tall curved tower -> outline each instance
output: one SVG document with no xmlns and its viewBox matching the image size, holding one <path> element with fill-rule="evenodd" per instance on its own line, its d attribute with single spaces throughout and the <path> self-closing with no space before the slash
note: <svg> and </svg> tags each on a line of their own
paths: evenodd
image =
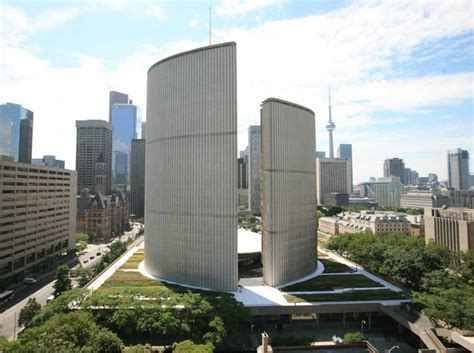
<svg viewBox="0 0 474 353">
<path fill-rule="evenodd" d="M 329 119 L 327 124 L 326 125 L 326 129 L 328 130 L 329 134 L 329 158 L 334 158 L 334 154 L 333 137 L 333 132 L 337 126 L 333 123 L 332 119 L 331 106 L 331 99 L 330 90 L 329 92 L 329 107 L 328 105 L 329 111 Z"/>
<path fill-rule="evenodd" d="M 315 148 L 315 116 L 313 111 L 297 104 L 274 98 L 269 98 L 262 103 L 261 111 L 262 149 L 262 245 L 263 279 L 266 284 L 272 286 L 280 286 L 299 279 L 314 272 L 316 268 L 317 252 L 316 248 L 317 222 L 315 215 L 317 210 L 316 193 L 315 164 L 314 152 Z"/>
<path fill-rule="evenodd" d="M 200 48 L 169 57 L 154 64 L 148 71 L 147 95 L 146 186 L 145 222 L 147 233 L 145 239 L 145 270 L 162 279 L 185 285 L 228 291 L 237 290 L 237 261 L 237 113 L 236 60 L 236 44 L 232 42 Z"/>
</svg>

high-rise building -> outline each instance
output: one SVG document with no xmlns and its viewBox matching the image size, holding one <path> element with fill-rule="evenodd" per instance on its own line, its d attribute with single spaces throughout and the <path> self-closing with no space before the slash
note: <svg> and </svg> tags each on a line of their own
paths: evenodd
<svg viewBox="0 0 474 353">
<path fill-rule="evenodd" d="M 85 120 L 83 121 L 76 121 L 77 134 L 76 143 L 76 163 L 77 179 L 78 185 L 77 190 L 81 190 L 85 188 L 89 189 L 94 195 L 96 191 L 95 189 L 96 181 L 95 175 L 96 171 L 96 164 L 100 154 L 102 153 L 106 169 L 106 194 L 110 193 L 111 189 L 111 179 L 112 141 L 112 127 L 109 122 L 101 120 Z"/>
<path fill-rule="evenodd" d="M 349 194 L 351 194 L 353 189 L 353 173 L 352 152 L 352 145 L 350 144 L 340 144 L 337 150 L 337 157 L 340 158 L 345 159 L 348 161 L 347 165 L 348 169 L 347 176 L 347 181 L 348 185 L 347 189 Z"/>
<path fill-rule="evenodd" d="M 400 207 L 400 200 L 403 193 L 403 185 L 400 181 L 400 177 L 389 176 L 391 177 L 378 178 L 378 181 L 374 185 L 374 199 L 378 203 L 380 207 Z"/>
<path fill-rule="evenodd" d="M 315 158 L 326 158 L 326 152 L 324 151 L 316 151 L 315 154 Z"/>
<path fill-rule="evenodd" d="M 23 163 L 31 163 L 32 151 L 33 121 L 34 113 L 18 104 L 11 103 L 8 103 L 0 105 L 0 154 L 9 155 L 14 157 L 14 160 Z"/>
<path fill-rule="evenodd" d="M 239 152 L 239 157 L 243 159 L 245 164 L 248 166 L 249 156 L 249 150 L 248 145 L 245 149 Z M 247 181 L 248 179 L 248 171 L 247 172 Z M 248 170 L 248 168 L 246 169 Z"/>
<path fill-rule="evenodd" d="M 261 130 L 260 126 L 250 126 L 248 130 L 249 144 L 248 143 L 249 153 L 249 162 L 248 166 L 249 172 L 248 186 L 249 190 L 249 211 L 253 214 L 261 214 L 261 142 Z"/>
<path fill-rule="evenodd" d="M 245 162 L 244 158 L 239 158 L 237 159 L 238 167 L 238 189 L 247 189 L 247 166 Z"/>
<path fill-rule="evenodd" d="M 445 209 L 441 208 L 425 208 L 425 240 L 427 244 L 431 242 L 442 244 L 446 246 L 453 251 L 472 251 L 474 248 L 474 210 L 465 208 L 452 208 L 450 207 Z"/>
<path fill-rule="evenodd" d="M 146 139 L 133 139 L 131 149 L 131 162 L 130 185 L 131 213 L 137 217 L 144 218 L 145 186 L 145 155 Z"/>
<path fill-rule="evenodd" d="M 237 102 L 236 43 L 225 43 L 200 48 L 168 57 L 154 64 L 148 71 L 147 96 L 147 162 L 145 168 L 145 222 L 147 233 L 145 240 L 145 270 L 159 278 L 181 284 L 225 291 L 236 291 L 238 278 L 237 237 L 237 164 L 235 159 L 237 155 Z"/>
<path fill-rule="evenodd" d="M 389 159 L 384 160 L 384 177 L 391 177 L 389 176 L 399 177 L 402 184 L 406 184 L 405 175 L 405 165 L 403 161 L 403 159 L 397 158 L 393 158 Z"/>
<path fill-rule="evenodd" d="M 261 107 L 262 193 L 262 247 L 263 279 L 266 284 L 272 286 L 280 286 L 308 275 L 316 270 L 316 241 L 317 221 L 315 215 L 317 210 L 315 188 L 315 161 L 314 157 L 315 141 L 315 122 L 314 113 L 309 109 L 302 106 L 275 98 L 269 98 L 263 102 Z"/>
<path fill-rule="evenodd" d="M 32 160 L 32 164 L 41 165 L 52 167 L 60 168 L 64 169 L 65 167 L 65 161 L 56 159 L 56 156 L 52 155 L 45 155 L 41 158 L 33 158 Z"/>
<path fill-rule="evenodd" d="M 416 185 L 416 182 L 415 184 L 412 182 L 411 173 L 412 172 L 410 168 L 405 168 L 405 181 L 406 185 L 412 185 L 412 184 Z"/>
<path fill-rule="evenodd" d="M 448 170 L 449 186 L 457 190 L 468 190 L 470 186 L 469 159 L 469 151 L 458 148 L 448 150 Z"/>
<path fill-rule="evenodd" d="M 331 96 L 329 91 L 329 104 L 328 108 L 329 112 L 329 119 L 327 124 L 326 125 L 326 129 L 328 130 L 329 136 L 329 158 L 334 158 L 333 136 L 333 131 L 335 130 L 336 126 L 332 120 L 331 101 Z"/>
<path fill-rule="evenodd" d="M 411 185 L 416 185 L 420 182 L 419 179 L 419 173 L 415 170 L 411 170 L 410 173 L 410 179 Z"/>
<path fill-rule="evenodd" d="M 347 166 L 348 162 L 346 159 L 334 158 L 316 158 L 316 187 L 317 203 L 322 205 L 327 203 L 326 197 L 332 193 L 348 193 L 348 189 L 347 176 L 348 168 Z"/>
<path fill-rule="evenodd" d="M 0 280 L 22 273 L 28 273 L 35 265 L 49 260 L 62 253 L 75 249 L 76 217 L 76 171 L 15 162 L 13 156 L 0 156 L 0 243 L 2 247 L 0 251 Z"/>
<path fill-rule="evenodd" d="M 142 122 L 141 133 L 141 139 L 145 139 L 146 141 L 146 122 Z"/>
<path fill-rule="evenodd" d="M 122 93 L 115 91 L 110 91 L 109 94 L 109 122 L 112 123 L 112 108 L 114 104 L 129 104 L 132 102 L 129 99 L 127 94 Z"/>
<path fill-rule="evenodd" d="M 428 175 L 429 183 L 433 183 L 436 182 L 436 183 L 438 182 L 438 178 L 437 174 L 433 173 L 429 173 Z"/>
<path fill-rule="evenodd" d="M 130 104 L 114 104 L 112 107 L 112 123 L 113 129 L 112 152 L 112 183 L 115 187 L 124 191 L 129 189 L 130 160 L 130 156 L 132 140 L 137 138 L 137 135 L 141 128 L 141 119 L 139 111 L 136 105 Z"/>
</svg>

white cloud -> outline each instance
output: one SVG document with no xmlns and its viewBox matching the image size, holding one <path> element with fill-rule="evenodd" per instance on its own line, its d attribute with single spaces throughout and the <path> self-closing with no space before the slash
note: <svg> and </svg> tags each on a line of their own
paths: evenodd
<svg viewBox="0 0 474 353">
<path fill-rule="evenodd" d="M 249 12 L 257 10 L 262 9 L 271 5 L 274 5 L 282 2 L 282 0 L 222 0 L 220 4 L 217 7 L 217 13 L 221 16 L 227 17 L 239 15 Z"/>
<path fill-rule="evenodd" d="M 201 23 L 202 22 L 198 19 L 192 19 L 188 22 L 188 26 L 191 28 L 193 28 L 199 26 Z"/>
<path fill-rule="evenodd" d="M 166 15 L 164 9 L 160 6 L 155 4 L 151 4 L 152 5 L 149 5 L 147 11 L 146 9 L 146 13 L 149 17 L 150 16 L 157 18 L 159 21 L 163 21 L 166 20 Z"/>
<path fill-rule="evenodd" d="M 42 13 L 36 18 L 34 22 L 34 26 L 39 30 L 50 30 L 55 28 L 61 25 L 70 20 L 79 14 L 81 10 L 74 8 L 69 9 L 57 10 L 52 10 Z"/>
<path fill-rule="evenodd" d="M 445 149 L 452 147 L 462 146 L 474 152 L 472 137 L 472 126 L 467 126 L 461 134 L 453 136 L 453 130 L 433 128 L 429 120 L 423 131 L 406 126 L 406 130 L 390 134 L 362 132 L 361 126 L 376 125 L 381 127 L 379 131 L 404 126 L 406 119 L 405 112 L 433 109 L 431 117 L 438 114 L 435 106 L 440 104 L 454 106 L 462 100 L 473 99 L 472 87 L 473 72 L 444 75 L 440 74 L 393 79 L 388 75 L 396 65 L 395 60 L 413 60 L 412 51 L 433 42 L 432 49 L 422 55 L 434 57 L 440 53 L 445 57 L 446 47 L 435 47 L 438 39 L 469 33 L 474 28 L 471 20 L 472 6 L 471 1 L 441 2 L 370 2 L 356 3 L 337 11 L 288 20 L 268 21 L 254 28 L 215 29 L 214 36 L 219 41 L 236 41 L 238 57 L 239 146 L 242 150 L 247 143 L 247 129 L 250 124 L 259 124 L 259 105 L 266 97 L 275 96 L 308 106 L 316 112 L 317 150 L 327 150 L 327 138 L 324 126 L 327 119 L 327 87 L 331 87 L 333 98 L 333 115 L 337 126 L 335 134 L 336 143 L 346 141 L 354 145 L 355 180 L 363 180 L 380 175 L 383 158 L 395 156 L 404 158 L 408 166 L 422 173 L 438 172 L 442 178 L 446 174 Z M 98 58 L 80 56 L 76 66 L 68 68 L 56 68 L 48 61 L 38 57 L 24 45 L 10 44 L 4 52 L 0 96 L 10 101 L 20 102 L 35 112 L 34 143 L 34 155 L 55 154 L 66 160 L 68 168 L 74 168 L 75 136 L 74 120 L 96 118 L 107 120 L 108 90 L 125 91 L 146 112 L 146 72 L 153 63 L 167 56 L 207 44 L 206 38 L 202 42 L 182 41 L 138 46 L 132 54 L 113 67 L 108 67 Z M 32 20 L 18 12 L 9 16 L 19 38 L 29 31 Z M 377 119 L 373 112 L 377 110 L 390 110 L 401 113 L 390 121 Z M 445 121 L 447 125 L 453 123 L 454 117 Z"/>
</svg>

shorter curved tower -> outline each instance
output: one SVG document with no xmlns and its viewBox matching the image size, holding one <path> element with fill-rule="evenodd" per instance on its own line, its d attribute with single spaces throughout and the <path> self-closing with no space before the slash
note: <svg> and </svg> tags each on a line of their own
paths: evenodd
<svg viewBox="0 0 474 353">
<path fill-rule="evenodd" d="M 313 111 L 297 104 L 274 98 L 269 98 L 263 102 L 261 107 L 262 155 L 262 246 L 263 278 L 265 284 L 272 286 L 280 286 L 299 279 L 316 271 L 317 255 L 316 251 L 317 222 L 316 218 L 317 204 L 316 199 L 315 160 L 314 156 L 315 144 L 315 117 Z"/>
</svg>

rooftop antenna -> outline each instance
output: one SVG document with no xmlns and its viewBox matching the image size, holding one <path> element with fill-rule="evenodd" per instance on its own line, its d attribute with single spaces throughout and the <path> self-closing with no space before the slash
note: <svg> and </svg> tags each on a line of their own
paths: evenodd
<svg viewBox="0 0 474 353">
<path fill-rule="evenodd" d="M 212 16 L 211 12 L 212 4 L 210 1 L 209 6 L 209 47 L 211 44 L 211 26 L 212 22 L 211 20 Z"/>
</svg>

